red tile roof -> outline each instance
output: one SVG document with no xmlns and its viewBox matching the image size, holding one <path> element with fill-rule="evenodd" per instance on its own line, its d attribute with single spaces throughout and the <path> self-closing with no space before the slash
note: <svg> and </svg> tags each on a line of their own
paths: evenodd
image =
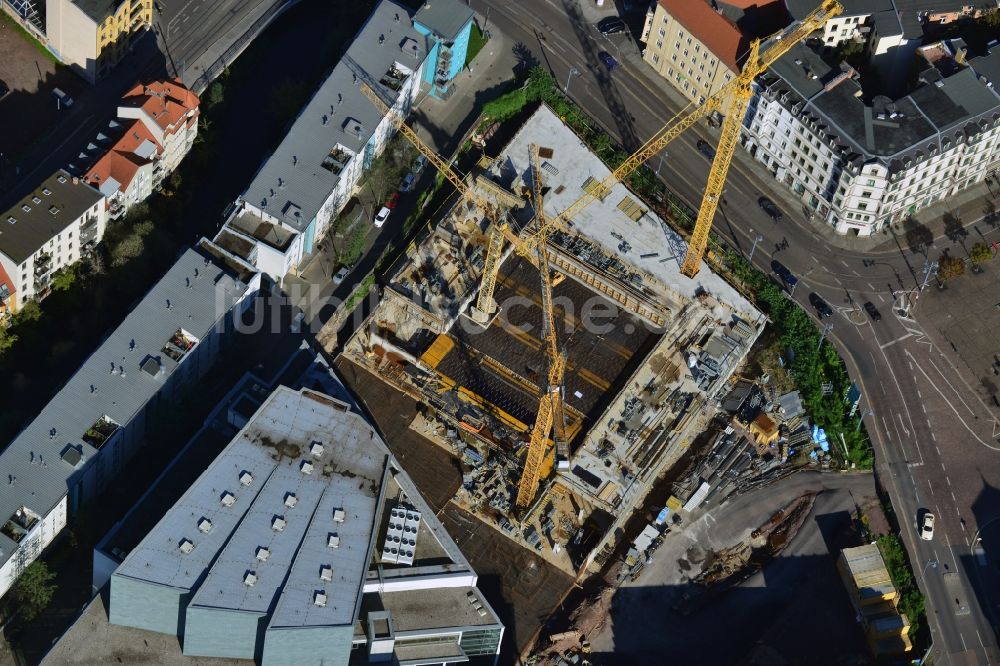
<svg viewBox="0 0 1000 666">
<path fill-rule="evenodd" d="M 750 42 L 731 21 L 712 8 L 706 0 L 657 0 L 662 8 L 676 20 L 694 37 L 700 41 L 722 62 L 735 72 L 739 72 Z"/>
<path fill-rule="evenodd" d="M 0 287 L 6 285 L 8 289 L 10 294 L 13 295 L 16 293 L 15 283 L 8 275 L 5 271 L 2 265 L 0 265 Z"/>
<path fill-rule="evenodd" d="M 200 102 L 199 97 L 186 88 L 178 81 L 157 81 L 147 84 L 138 84 L 126 93 L 123 97 L 122 104 L 143 109 L 163 130 L 170 131 L 189 111 L 198 109 Z"/>
<path fill-rule="evenodd" d="M 133 152 L 148 139 L 156 146 L 156 154 L 162 153 L 162 148 L 144 124 L 140 120 L 135 120 L 126 126 L 123 134 L 107 153 L 102 156 L 87 172 L 83 177 L 84 181 L 98 189 L 112 176 L 120 185 L 119 190 L 124 192 L 139 168 L 151 161 L 140 157 Z"/>
</svg>

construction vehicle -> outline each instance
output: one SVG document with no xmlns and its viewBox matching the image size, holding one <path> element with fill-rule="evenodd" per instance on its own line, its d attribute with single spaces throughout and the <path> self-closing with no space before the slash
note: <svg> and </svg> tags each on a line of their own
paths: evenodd
<svg viewBox="0 0 1000 666">
<path fill-rule="evenodd" d="M 683 275 L 692 279 L 697 273 L 708 243 L 713 220 L 739 137 L 742 120 L 753 93 L 752 82 L 793 47 L 832 18 L 842 13 L 844 7 L 836 0 L 824 0 L 820 6 L 799 22 L 791 25 L 767 39 L 770 44 L 764 52 L 760 52 L 761 40 L 752 40 L 747 58 L 739 75 L 699 105 L 690 104 L 676 115 L 600 183 L 591 188 L 558 215 L 548 218 L 548 224 L 567 231 L 569 221 L 596 199 L 604 199 L 616 185 L 654 156 L 658 154 L 681 134 L 704 118 L 724 113 L 721 134 L 695 225 L 681 269 Z M 504 249 L 504 234 L 498 229 L 491 235 L 477 305 L 478 310 L 491 313 L 495 307 L 493 297 L 496 275 Z M 538 223 L 527 226 L 537 234 Z"/>
</svg>

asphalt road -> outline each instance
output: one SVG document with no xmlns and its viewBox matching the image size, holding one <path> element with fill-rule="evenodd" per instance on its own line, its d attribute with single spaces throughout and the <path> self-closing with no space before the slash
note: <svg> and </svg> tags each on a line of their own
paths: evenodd
<svg viewBox="0 0 1000 666">
<path fill-rule="evenodd" d="M 920 305 L 897 317 L 896 309 L 913 303 L 922 279 L 925 259 L 888 235 L 874 249 L 849 251 L 830 241 L 829 233 L 805 220 L 800 204 L 770 178 L 765 169 L 738 148 L 714 230 L 747 255 L 760 235 L 752 262 L 767 273 L 776 257 L 801 279 L 793 295 L 812 314 L 807 295 L 815 290 L 835 308 L 828 339 L 838 347 L 864 394 L 865 422 L 875 445 L 879 477 L 891 496 L 914 567 L 927 597 L 935 655 L 941 663 L 998 663 L 995 614 L 1000 597 L 989 570 L 976 564 L 971 554 L 978 528 L 983 527 L 985 547 L 1000 547 L 1000 499 L 992 489 L 1000 487 L 1000 466 L 996 465 L 1000 422 L 959 371 L 956 357 L 920 319 Z M 571 0 L 545 0 L 530 3 L 472 0 L 472 5 L 482 16 L 489 8 L 489 26 L 506 34 L 516 44 L 523 60 L 534 60 L 549 69 L 574 100 L 626 146 L 636 146 L 660 128 L 682 106 L 638 57 L 638 48 L 630 36 L 602 37 L 594 27 L 593 9 Z M 697 209 L 710 164 L 694 145 L 700 137 L 715 143 L 715 131 L 701 124 L 650 161 L 671 190 Z M 930 543 L 917 538 L 915 523 L 919 509 L 929 509 L 938 516 L 936 536 Z M 757 200 L 764 193 L 776 201 L 786 214 L 780 223 L 773 222 L 758 209 Z M 983 201 L 968 201 L 957 211 L 966 224 L 979 220 Z M 597 58 L 600 50 L 612 53 L 623 65 L 610 74 Z M 883 314 L 882 322 L 871 323 L 860 306 L 870 299 Z M 997 231 L 985 231 L 986 240 L 1000 240 Z M 632 17 L 629 24 L 641 23 L 641 17 Z"/>
<path fill-rule="evenodd" d="M 627 582 L 616 592 L 608 625 L 589 638 L 601 664 L 656 663 L 658 655 L 670 654 L 675 663 L 741 663 L 758 644 L 778 650 L 789 663 L 831 664 L 864 663 L 867 649 L 835 567 L 836 554 L 851 531 L 851 515 L 876 492 L 871 473 L 825 474 L 805 471 L 745 495 L 737 496 L 707 511 L 682 529 L 667 536 L 652 561 L 642 571 L 637 580 Z M 808 492 L 818 493 L 811 512 L 787 547 L 761 570 L 699 611 L 684 616 L 671 608 L 690 587 L 689 581 L 705 567 L 710 551 L 717 552 L 748 538 L 751 530 L 768 521 L 773 513 Z M 802 622 L 806 617 L 810 625 L 824 627 L 822 631 L 801 632 Z M 815 598 L 827 598 L 826 604 L 814 604 Z M 724 624 L 726 640 L 718 640 Z"/>
</svg>

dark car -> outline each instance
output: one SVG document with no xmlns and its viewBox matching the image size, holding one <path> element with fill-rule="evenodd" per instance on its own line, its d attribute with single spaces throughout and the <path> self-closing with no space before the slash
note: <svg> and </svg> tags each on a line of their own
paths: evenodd
<svg viewBox="0 0 1000 666">
<path fill-rule="evenodd" d="M 699 139 L 696 144 L 698 150 L 710 160 L 714 160 L 716 155 L 715 151 L 710 144 L 706 141 Z"/>
<path fill-rule="evenodd" d="M 791 273 L 789 269 L 776 260 L 771 261 L 771 267 L 774 273 L 786 284 L 791 288 L 797 283 L 797 278 Z"/>
<path fill-rule="evenodd" d="M 624 21 L 620 17 L 615 16 L 602 19 L 597 25 L 598 29 L 602 35 L 606 36 L 623 33 L 627 32 L 627 27 Z"/>
<path fill-rule="evenodd" d="M 9 91 L 9 89 L 7 85 L 1 80 L 0 81 L 0 98 L 1 98 L 6 95 Z"/>
<path fill-rule="evenodd" d="M 814 307 L 821 318 L 827 318 L 833 316 L 833 311 L 823 298 L 814 292 L 809 294 L 809 302 Z"/>
<path fill-rule="evenodd" d="M 865 310 L 873 321 L 880 321 L 882 317 L 879 311 L 875 305 L 870 301 L 866 301 L 863 306 Z"/>
<path fill-rule="evenodd" d="M 774 202 L 764 195 L 758 199 L 758 206 L 770 217 L 775 221 L 778 221 L 782 219 L 783 215 L 781 211 Z"/>
<path fill-rule="evenodd" d="M 599 58 L 602 63 L 609 71 L 613 71 L 619 67 L 618 61 L 611 55 L 605 51 L 601 51 L 598 55 Z"/>
</svg>

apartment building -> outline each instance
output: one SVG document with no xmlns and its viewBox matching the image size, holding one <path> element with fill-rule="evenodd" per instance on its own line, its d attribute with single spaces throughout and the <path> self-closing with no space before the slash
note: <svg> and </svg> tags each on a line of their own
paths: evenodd
<svg viewBox="0 0 1000 666">
<path fill-rule="evenodd" d="M 887 569 L 878 546 L 873 543 L 856 547 L 843 549 L 837 560 L 837 569 L 855 611 L 857 620 L 865 632 L 866 639 L 873 654 L 880 657 L 884 655 L 902 655 L 911 651 L 913 647 L 909 637 L 910 623 L 909 618 L 898 610 L 899 594 Z"/>
<path fill-rule="evenodd" d="M 120 219 L 131 206 L 144 200 L 152 194 L 154 186 L 161 181 L 165 172 L 162 163 L 163 148 L 144 123 L 139 120 L 133 120 L 124 124 L 122 134 L 114 143 L 83 175 L 83 180 L 100 191 L 105 198 L 105 205 L 109 219 Z"/>
<path fill-rule="evenodd" d="M 423 69 L 423 81 L 431 86 L 431 94 L 438 96 L 447 96 L 449 89 L 449 84 L 465 66 L 472 26 L 475 13 L 467 4 L 461 4 L 455 0 L 442 0 L 424 3 L 413 18 L 413 28 L 429 38 L 432 44 L 427 58 L 428 62 Z"/>
<path fill-rule="evenodd" d="M 192 147 L 197 135 L 200 101 L 197 95 L 189 90 L 178 80 L 160 80 L 137 85 L 124 94 L 118 109 L 118 118 L 123 119 L 133 119 L 141 121 L 161 147 L 160 164 L 163 174 L 172 172 Z"/>
<path fill-rule="evenodd" d="M 415 27 L 411 10 L 390 0 L 380 1 L 340 61 L 300 113 L 277 149 L 262 165 L 243 195 L 238 199 L 216 242 L 277 280 L 298 266 L 347 203 L 364 173 L 396 132 L 392 118 L 382 114 L 358 88 L 362 82 L 378 92 L 393 112 L 406 117 L 419 92 L 425 65 L 433 62 L 427 56 L 438 42 Z"/>
<path fill-rule="evenodd" d="M 0 264 L 0 326 L 6 325 L 9 318 L 13 312 L 16 306 L 16 286 L 13 281 Z"/>
<path fill-rule="evenodd" d="M 658 0 L 650 9 L 641 39 L 645 44 L 643 58 L 658 74 L 667 80 L 693 102 L 699 103 L 716 92 L 739 72 L 750 41 L 732 21 L 705 0 Z"/>
<path fill-rule="evenodd" d="M 123 469 L 144 443 L 148 415 L 161 398 L 169 398 L 207 373 L 231 327 L 229 322 L 248 308 L 259 287 L 260 275 L 247 266 L 231 260 L 206 240 L 187 250 L 22 432 L 0 454 L 0 466 L 4 476 L 0 494 L 0 594 L 5 594 L 23 571 L 72 520 L 80 505 L 94 499 Z"/>
<path fill-rule="evenodd" d="M 109 620 L 114 625 L 177 636 L 185 656 L 255 660 L 264 666 L 387 663 L 410 664 L 496 664 L 504 627 L 477 586 L 478 576 L 372 426 L 347 403 L 315 389 L 278 386 L 266 399 L 216 458 L 111 574 Z"/>
<path fill-rule="evenodd" d="M 112 69 L 126 57 L 136 40 L 151 27 L 153 19 L 153 0 L 44 0 L 45 36 L 48 48 L 62 61 L 92 84 L 108 75 Z M 39 13 L 34 2 L 20 2 L 15 10 L 18 15 L 29 21 Z"/>
<path fill-rule="evenodd" d="M 105 232 L 106 213 L 102 194 L 96 189 L 65 171 L 61 170 L 45 180 L 31 193 L 0 215 L 0 263 L 11 284 L 6 308 L 13 313 L 27 300 L 44 298 L 49 292 L 52 273 L 77 261 L 99 241 Z"/>
<path fill-rule="evenodd" d="M 831 67 L 811 48 L 801 43 L 775 64 L 767 76 L 758 82 L 746 117 L 742 140 L 744 147 L 780 181 L 787 185 L 815 215 L 842 234 L 870 235 L 976 183 L 998 166 L 1000 134 L 1000 99 L 993 84 L 1000 82 L 1000 50 L 967 60 L 953 57 L 955 47 L 944 43 L 939 47 L 946 56 L 922 72 L 916 89 L 895 99 L 880 95 L 866 102 L 855 72 L 848 66 Z"/>
</svg>

